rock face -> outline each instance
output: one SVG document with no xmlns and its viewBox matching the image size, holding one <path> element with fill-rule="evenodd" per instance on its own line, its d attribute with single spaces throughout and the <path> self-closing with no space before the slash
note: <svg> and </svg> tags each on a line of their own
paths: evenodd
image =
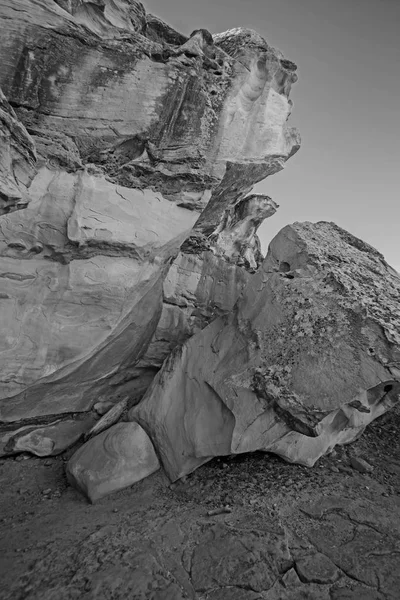
<svg viewBox="0 0 400 600">
<path fill-rule="evenodd" d="M 0 215 L 25 207 L 29 200 L 27 189 L 35 172 L 34 167 L 36 160 L 36 155 L 34 142 L 24 127 L 18 120 L 14 111 L 0 89 Z"/>
<path fill-rule="evenodd" d="M 296 80 L 295 67 L 253 31 L 238 29 L 214 37 L 200 29 L 187 38 L 147 13 L 140 2 L 124 0 L 95 3 L 58 0 L 7 0 L 1 4 L 0 83 L 5 96 L 0 105 L 2 147 L 0 176 L 2 212 L 29 206 L 2 217 L 0 230 L 1 342 L 0 422 L 22 424 L 26 418 L 40 420 L 57 415 L 90 411 L 96 402 L 117 402 L 127 394 L 136 403 L 173 347 L 209 323 L 213 316 L 231 310 L 249 274 L 262 261 L 256 231 L 262 219 L 273 214 L 277 206 L 269 198 L 250 194 L 253 184 L 283 168 L 286 160 L 299 148 L 298 132 L 286 124 L 292 108 L 289 89 Z M 178 250 L 196 222 L 196 227 L 179 255 Z M 193 247 L 205 251 L 200 257 Z"/>
<path fill-rule="evenodd" d="M 253 185 L 280 170 L 301 145 L 298 132 L 287 124 L 292 110 L 290 91 L 297 78 L 295 66 L 254 31 L 240 28 L 213 36 L 207 30 L 195 30 L 188 38 L 150 14 L 136 0 L 4 0 L 0 8 L 0 88 L 0 300 L 1 356 L 0 417 L 1 455 L 27 451 L 42 456 L 58 454 L 88 433 L 94 436 L 73 457 L 68 467 L 69 479 L 92 500 L 133 483 L 158 468 L 157 452 L 170 479 L 177 480 L 214 456 L 261 450 L 275 452 L 288 460 L 310 465 L 336 444 L 354 440 L 369 422 L 398 401 L 400 388 L 400 280 L 378 252 L 331 223 L 297 224 L 286 227 L 273 241 L 264 263 L 256 231 L 263 220 L 273 215 L 279 206 L 268 196 L 252 193 Z M 128 405 L 131 423 L 116 423 Z M 105 415 L 93 428 L 96 413 Z"/>
<path fill-rule="evenodd" d="M 177 480 L 214 456 L 261 450 L 274 452 L 288 460 L 311 466 L 322 455 L 338 444 L 353 441 L 370 421 L 389 409 L 398 401 L 400 392 L 400 279 L 377 251 L 333 224 L 323 222 L 315 224 L 306 223 L 287 226 L 274 238 L 262 267 L 249 281 L 236 307 L 230 314 L 216 319 L 170 355 L 140 404 L 129 415 L 143 426 L 157 447 L 163 465 L 171 480 Z"/>
</svg>

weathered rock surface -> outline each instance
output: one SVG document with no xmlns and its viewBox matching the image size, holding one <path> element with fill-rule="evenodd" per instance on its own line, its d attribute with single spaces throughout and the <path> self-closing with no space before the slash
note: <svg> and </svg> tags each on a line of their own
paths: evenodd
<svg viewBox="0 0 400 600">
<path fill-rule="evenodd" d="M 0 456 L 7 456 L 24 452 L 28 452 L 41 457 L 58 455 L 79 441 L 91 428 L 95 422 L 95 416 L 91 413 L 80 415 L 76 419 L 70 418 L 58 419 L 52 422 L 39 425 L 25 425 L 16 429 L 10 429 L 0 430 Z"/>
<path fill-rule="evenodd" d="M 296 562 L 296 570 L 300 579 L 304 583 L 312 583 L 325 584 L 334 583 L 340 576 L 340 572 L 332 561 L 328 557 L 323 554 L 318 553 L 313 555 L 304 557 Z"/>
<path fill-rule="evenodd" d="M 218 316 L 230 312 L 249 279 L 249 273 L 243 268 L 233 263 L 229 263 L 222 257 L 215 255 L 210 246 L 198 253 L 190 251 L 186 243 L 186 251 L 181 251 L 171 265 L 163 283 L 163 306 L 156 330 L 145 354 L 131 370 L 131 375 L 141 387 L 136 388 L 144 392 L 160 367 L 173 349 L 204 328 Z"/>
<path fill-rule="evenodd" d="M 262 260 L 260 245 L 256 232 L 262 221 L 275 213 L 278 205 L 267 196 L 254 194 L 244 198 L 235 205 L 226 209 L 223 220 L 215 233 L 206 237 L 195 234 L 186 239 L 180 252 L 172 263 L 165 278 L 163 286 L 163 307 L 156 331 L 145 355 L 135 367 L 133 373 L 147 385 L 149 378 L 145 376 L 146 371 L 152 378 L 155 369 L 159 368 L 174 348 L 202 329 L 218 316 L 229 313 L 249 280 L 249 272 L 254 272 Z"/>
<path fill-rule="evenodd" d="M 397 513 L 395 520 L 387 513 L 382 515 L 381 509 L 364 499 L 349 502 L 347 498 L 332 497 L 318 500 L 314 504 L 304 505 L 303 510 L 308 514 L 320 514 L 318 528 L 310 527 L 308 538 L 314 547 L 350 577 L 359 582 L 373 588 L 379 588 L 380 596 L 375 589 L 370 597 L 394 599 L 396 595 L 395 589 L 399 582 L 399 575 L 397 567 L 398 557 L 398 549 L 395 539 L 399 531 Z M 368 597 L 363 595 L 360 589 L 360 597 Z M 339 594 L 335 598 L 341 598 Z"/>
<path fill-rule="evenodd" d="M 31 180 L 35 174 L 34 165 L 36 161 L 36 155 L 34 142 L 23 125 L 19 122 L 15 113 L 0 88 L 0 215 L 23 208 L 27 205 L 29 198 L 27 191 Z"/>
<path fill-rule="evenodd" d="M 288 225 L 273 240 L 261 270 L 252 276 L 236 307 L 231 314 L 216 319 L 170 355 L 141 402 L 130 413 L 148 432 L 171 479 L 176 480 L 215 456 L 261 450 L 275 452 L 290 461 L 313 465 L 318 458 L 338 444 L 350 442 L 359 436 L 369 422 L 389 409 L 400 399 L 400 279 L 377 251 L 333 224 L 322 222 Z"/>
<path fill-rule="evenodd" d="M 1 213 L 0 242 L 1 362 L 0 421 L 6 423 L 1 442 L 7 454 L 27 450 L 40 455 L 56 454 L 91 429 L 76 424 L 91 419 L 94 407 L 112 408 L 99 426 L 108 425 L 122 398 L 129 398 L 130 418 L 138 421 L 150 437 L 171 480 L 178 479 L 213 457 L 262 449 L 310 466 L 336 444 L 353 441 L 370 421 L 394 405 L 400 391 L 400 347 L 399 278 L 378 252 L 332 224 L 295 224 L 284 229 L 272 243 L 264 264 L 256 231 L 279 207 L 270 197 L 251 193 L 254 184 L 279 171 L 300 146 L 298 132 L 287 124 L 293 106 L 288 95 L 297 78 L 295 65 L 253 31 L 239 28 L 213 36 L 205 30 L 195 30 L 188 39 L 146 12 L 141 2 L 122 0 L 105 2 L 6 0 L 0 11 L 5 34 L 0 41 L 1 128 L 0 183 Z M 130 485 L 125 423 L 110 428 L 89 443 L 116 446 L 105 473 L 97 463 L 99 481 L 109 477 L 109 491 L 122 487 L 122 469 L 128 469 L 124 485 Z M 85 445 L 76 455 L 86 460 L 92 446 Z"/>
<path fill-rule="evenodd" d="M 238 29 L 214 37 L 200 29 L 187 38 L 147 13 L 140 2 L 120 0 L 97 3 L 42 0 L 7 0 L 1 4 L 0 83 L 7 101 L 1 102 L 4 151 L 0 158 L 5 211 L 29 204 L 27 209 L 3 216 L 0 231 L 1 330 L 1 361 L 0 420 L 24 425 L 23 419 L 89 411 L 96 402 L 116 402 L 127 393 L 133 403 L 141 397 L 171 348 L 208 323 L 214 315 L 231 309 L 247 278 L 246 269 L 255 269 L 261 260 L 256 230 L 262 219 L 272 214 L 277 207 L 268 197 L 248 196 L 254 183 L 282 169 L 286 161 L 299 147 L 298 132 L 286 124 L 293 105 L 288 97 L 291 85 L 296 81 L 295 67 L 254 32 Z M 170 283 L 166 278 L 170 261 L 177 257 L 171 268 L 170 279 L 182 274 L 187 257 L 177 253 L 197 220 L 193 238 L 212 254 L 196 259 L 189 306 L 168 303 Z M 175 284 L 178 297 L 184 296 L 183 279 Z M 219 272 L 218 279 L 211 279 L 214 268 Z"/>
<path fill-rule="evenodd" d="M 72 457 L 67 466 L 67 477 L 70 483 L 81 491 L 93 502 L 111 493 L 129 486 L 157 471 L 160 465 L 149 437 L 137 423 L 119 423 L 104 431 L 84 444 Z"/>
<path fill-rule="evenodd" d="M 239 587 L 259 592 L 270 589 L 291 560 L 285 530 L 275 523 L 271 523 L 264 529 L 253 531 L 250 522 L 233 529 L 220 524 L 212 527 L 195 549 L 191 563 L 191 571 L 193 586 L 197 592 L 204 592 L 213 588 L 226 586 Z M 229 547 L 229 554 L 225 551 Z"/>
</svg>

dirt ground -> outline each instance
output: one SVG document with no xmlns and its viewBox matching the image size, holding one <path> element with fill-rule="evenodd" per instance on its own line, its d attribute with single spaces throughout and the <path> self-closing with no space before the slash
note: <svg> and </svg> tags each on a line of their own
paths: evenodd
<svg viewBox="0 0 400 600">
<path fill-rule="evenodd" d="M 67 484 L 64 469 L 68 455 L 49 459 L 22 456 L 0 460 L 0 543 L 1 599 L 68 600 L 72 599 L 143 600 L 299 600 L 367 600 L 400 599 L 400 409 L 396 408 L 373 423 L 356 443 L 337 449 L 311 469 L 286 463 L 272 455 L 260 453 L 217 459 L 200 468 L 185 480 L 171 486 L 161 471 L 130 488 L 90 505 L 85 498 Z M 351 466 L 351 458 L 359 456 L 374 467 L 371 473 L 362 473 Z"/>
</svg>

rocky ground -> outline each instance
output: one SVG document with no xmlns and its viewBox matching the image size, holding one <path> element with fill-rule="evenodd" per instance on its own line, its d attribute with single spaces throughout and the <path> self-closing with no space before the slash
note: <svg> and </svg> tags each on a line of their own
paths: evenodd
<svg viewBox="0 0 400 600">
<path fill-rule="evenodd" d="M 0 599 L 68 600 L 73 599 L 195 600 L 293 600 L 302 599 L 357 600 L 399 599 L 400 584 L 400 411 L 398 407 L 374 422 L 356 443 L 336 450 L 311 469 L 286 463 L 271 455 L 259 453 L 215 460 L 199 469 L 185 480 L 171 486 L 161 472 L 128 489 L 92 505 L 67 484 L 64 473 L 66 456 L 49 459 L 40 459 L 23 455 L 0 461 L 0 548 L 2 580 Z M 369 472 L 362 472 L 369 464 L 374 468 Z"/>
</svg>

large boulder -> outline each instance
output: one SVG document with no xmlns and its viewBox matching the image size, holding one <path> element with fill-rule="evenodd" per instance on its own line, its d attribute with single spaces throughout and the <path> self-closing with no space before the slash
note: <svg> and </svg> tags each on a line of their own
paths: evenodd
<svg viewBox="0 0 400 600">
<path fill-rule="evenodd" d="M 400 278 L 375 249 L 331 223 L 321 222 L 316 224 L 300 223 L 285 227 L 274 239 L 262 267 L 250 280 L 234 310 L 229 314 L 218 318 L 171 353 L 140 404 L 130 411 L 130 418 L 137 420 L 149 434 L 172 481 L 190 472 L 214 456 L 261 450 L 275 452 L 287 460 L 312 466 L 318 458 L 336 445 L 354 440 L 369 422 L 393 406 L 400 398 Z"/>
<path fill-rule="evenodd" d="M 0 230 L 1 330 L 2 382 L 0 392 L 0 421 L 25 426 L 24 419 L 56 419 L 60 413 L 89 412 L 96 402 L 117 402 L 126 394 L 137 403 L 172 347 L 210 322 L 210 315 L 230 310 L 248 275 L 247 268 L 255 269 L 260 261 L 259 243 L 255 234 L 260 221 L 276 210 L 266 197 L 248 196 L 254 183 L 280 170 L 299 147 L 298 132 L 287 124 L 292 108 L 289 91 L 296 79 L 295 66 L 253 32 L 241 28 L 213 38 L 206 30 L 196 30 L 188 39 L 146 12 L 142 4 L 133 0 L 90 2 L 79 0 L 5 0 L 0 6 L 0 83 L 6 99 L 0 106 L 6 146 L 0 157 L 0 185 L 3 172 L 8 191 L 3 193 L 4 212 L 27 205 L 27 209 L 3 216 Z M 209 255 L 195 259 L 193 283 L 201 272 L 208 283 L 191 297 L 192 306 L 182 308 L 179 300 L 167 306 L 171 280 L 178 269 L 182 274 L 186 258 L 177 252 L 197 221 L 192 237 L 200 240 Z M 211 281 L 214 265 L 220 274 L 216 283 Z M 169 280 L 164 280 L 174 258 Z"/>
<path fill-rule="evenodd" d="M 152 474 L 159 469 L 160 465 L 152 444 L 144 430 L 136 423 L 118 423 L 109 428 L 87 442 L 76 452 L 68 462 L 66 472 L 68 480 L 71 484 L 87 496 L 90 501 L 94 502 L 109 494 L 125 488 Z"/>
</svg>

